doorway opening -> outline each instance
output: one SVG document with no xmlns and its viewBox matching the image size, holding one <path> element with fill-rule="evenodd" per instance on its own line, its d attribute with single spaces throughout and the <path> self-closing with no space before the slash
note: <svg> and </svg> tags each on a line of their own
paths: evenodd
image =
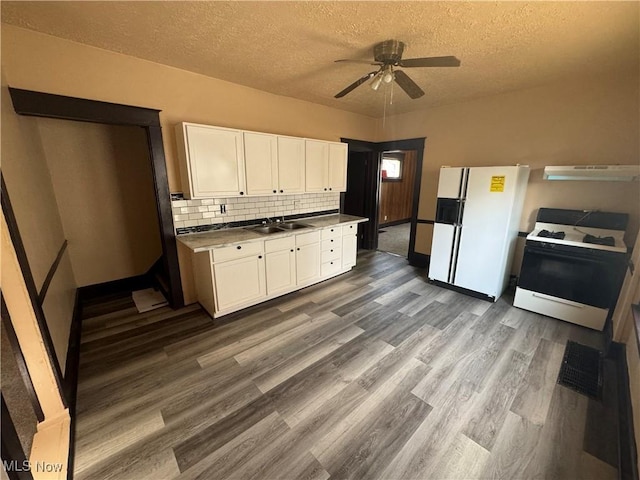
<svg viewBox="0 0 640 480">
<path fill-rule="evenodd" d="M 415 244 L 423 157 L 425 138 L 408 139 L 376 143 L 343 138 L 342 141 L 348 144 L 349 148 L 347 180 L 347 189 L 340 210 L 347 214 L 365 217 L 370 221 L 361 225 L 359 232 L 359 248 L 387 251 L 408 258 L 410 265 L 425 266 L 424 255 L 415 252 Z"/>
<path fill-rule="evenodd" d="M 404 257 L 408 257 L 411 228 L 411 220 L 414 195 L 414 187 L 416 171 L 416 160 L 417 152 L 413 150 L 398 150 L 381 152 L 381 173 L 380 196 L 378 214 L 379 227 L 378 234 L 378 250 L 398 255 Z"/>
</svg>

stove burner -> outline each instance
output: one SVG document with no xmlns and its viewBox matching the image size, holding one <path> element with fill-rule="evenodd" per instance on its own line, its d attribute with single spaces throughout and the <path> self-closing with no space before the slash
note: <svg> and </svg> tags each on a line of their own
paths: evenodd
<svg viewBox="0 0 640 480">
<path fill-rule="evenodd" d="M 583 242 L 593 244 L 611 246 L 615 246 L 615 241 L 614 237 L 610 236 L 604 237 L 598 237 L 588 234 L 586 234 L 583 239 Z"/>
<path fill-rule="evenodd" d="M 551 232 L 547 230 L 542 230 L 536 235 L 539 237 L 551 238 L 556 239 L 564 239 L 565 236 L 565 232 L 559 231 L 561 232 Z"/>
</svg>

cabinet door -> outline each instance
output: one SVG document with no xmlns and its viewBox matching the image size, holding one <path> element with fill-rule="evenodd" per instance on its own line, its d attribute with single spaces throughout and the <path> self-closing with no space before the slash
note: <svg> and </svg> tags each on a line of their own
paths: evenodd
<svg viewBox="0 0 640 480">
<path fill-rule="evenodd" d="M 305 139 L 289 137 L 277 137 L 278 157 L 278 193 L 288 194 L 291 193 L 304 193 L 305 189 Z"/>
<path fill-rule="evenodd" d="M 266 254 L 266 280 L 267 294 L 270 295 L 280 292 L 294 289 L 296 285 L 296 257 L 294 248 L 283 250 Z"/>
<path fill-rule="evenodd" d="M 233 130 L 191 125 L 186 125 L 186 140 L 190 175 L 192 198 L 220 196 L 236 196 L 245 194 L 244 167 L 244 158 L 242 144 L 242 132 Z"/>
<path fill-rule="evenodd" d="M 231 261 L 213 264 L 215 292 L 216 296 L 216 310 L 221 311 L 239 305 L 259 300 L 266 296 L 265 275 L 265 261 L 263 255 L 254 255 L 249 257 Z"/>
<path fill-rule="evenodd" d="M 346 191 L 347 181 L 347 168 L 348 148 L 347 144 L 341 143 L 330 143 L 329 147 L 328 174 L 329 178 L 328 183 L 330 191 L 337 191 L 342 192 Z"/>
<path fill-rule="evenodd" d="M 306 192 L 319 192 L 328 191 L 328 143 L 323 141 L 305 140 L 306 160 L 306 170 L 305 174 L 306 180 Z"/>
<path fill-rule="evenodd" d="M 342 268 L 349 268 L 355 266 L 356 262 L 357 252 L 357 233 L 350 233 L 342 236 Z"/>
<path fill-rule="evenodd" d="M 320 244 L 318 243 L 317 243 L 296 247 L 296 270 L 297 284 L 306 284 L 320 277 Z"/>
<path fill-rule="evenodd" d="M 246 187 L 248 195 L 271 195 L 277 193 L 278 185 L 277 137 L 274 135 L 249 132 L 244 132 L 243 136 L 244 142 L 244 150 L 246 177 Z"/>
</svg>

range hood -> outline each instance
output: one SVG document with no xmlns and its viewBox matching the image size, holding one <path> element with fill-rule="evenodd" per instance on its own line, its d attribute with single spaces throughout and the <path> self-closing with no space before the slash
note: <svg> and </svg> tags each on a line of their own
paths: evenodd
<svg viewBox="0 0 640 480">
<path fill-rule="evenodd" d="M 570 180 L 593 181 L 630 181 L 637 180 L 640 176 L 640 165 L 579 165 L 575 166 L 545 166 L 543 178 L 547 180 Z"/>
</svg>

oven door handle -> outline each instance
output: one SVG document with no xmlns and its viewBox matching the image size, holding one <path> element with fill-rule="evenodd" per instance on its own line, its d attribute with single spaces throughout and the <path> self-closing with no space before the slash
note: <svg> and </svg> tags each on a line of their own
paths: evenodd
<svg viewBox="0 0 640 480">
<path fill-rule="evenodd" d="M 535 292 L 533 291 L 532 296 L 543 299 L 549 301 L 562 304 L 573 307 L 578 308 L 584 308 L 585 306 L 579 303 L 557 298 L 558 297 L 553 297 Z"/>
</svg>

